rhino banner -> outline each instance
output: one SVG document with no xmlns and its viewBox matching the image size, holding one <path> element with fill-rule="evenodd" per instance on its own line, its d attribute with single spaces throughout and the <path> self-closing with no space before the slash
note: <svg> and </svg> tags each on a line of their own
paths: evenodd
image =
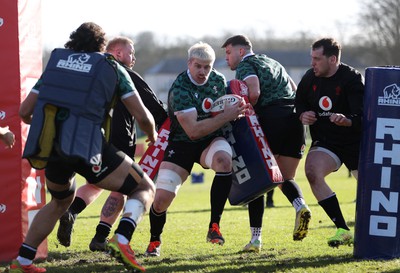
<svg viewBox="0 0 400 273">
<path fill-rule="evenodd" d="M 400 240 L 399 205 L 400 179 L 400 67 L 372 67 L 366 69 L 366 75 L 363 122 L 363 134 L 361 146 L 357 195 L 354 254 L 355 258 L 384 259 L 400 257 Z"/>
<path fill-rule="evenodd" d="M 24 147 L 29 126 L 21 122 L 18 112 L 20 104 L 42 73 L 42 48 L 41 25 L 41 4 L 39 0 L 26 0 L 10 1 L 0 1 L 0 59 L 3 64 L 0 70 L 0 127 L 9 126 L 10 130 L 14 132 L 16 140 L 13 149 L 5 149 L 4 144 L 0 143 L 0 234 L 0 262 L 9 262 L 18 255 L 18 250 L 35 215 L 46 203 L 44 172 L 32 169 L 27 160 L 21 160 L 21 153 Z M 47 239 L 39 246 L 36 258 L 47 258 Z"/>
</svg>

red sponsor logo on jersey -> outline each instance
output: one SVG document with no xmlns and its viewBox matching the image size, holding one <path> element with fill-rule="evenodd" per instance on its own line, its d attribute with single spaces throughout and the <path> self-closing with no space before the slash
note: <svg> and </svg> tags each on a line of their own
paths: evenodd
<svg viewBox="0 0 400 273">
<path fill-rule="evenodd" d="M 202 110 L 206 113 L 210 112 L 211 109 L 213 105 L 213 100 L 210 98 L 205 98 L 202 103 Z"/>
<path fill-rule="evenodd" d="M 332 106 L 332 102 L 330 98 L 328 96 L 324 96 L 320 98 L 319 102 L 319 106 L 322 110 L 327 111 L 331 110 Z"/>
</svg>

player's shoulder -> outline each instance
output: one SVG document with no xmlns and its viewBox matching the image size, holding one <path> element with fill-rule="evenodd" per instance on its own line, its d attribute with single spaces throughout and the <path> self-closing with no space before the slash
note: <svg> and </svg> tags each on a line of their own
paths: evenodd
<svg viewBox="0 0 400 273">
<path fill-rule="evenodd" d="M 355 68 L 345 63 L 340 63 L 339 68 L 341 70 L 345 73 L 350 74 L 360 75 L 361 73 Z"/>
<path fill-rule="evenodd" d="M 188 76 L 186 71 L 182 72 L 176 77 L 171 86 L 170 90 L 174 90 L 178 89 L 178 90 L 182 89 L 186 89 L 187 87 L 191 82 Z"/>
<path fill-rule="evenodd" d="M 221 81 L 226 81 L 226 79 L 224 75 L 225 74 L 223 74 L 214 68 L 213 68 L 210 74 L 210 77 L 212 77 L 216 79 L 223 80 Z"/>
<path fill-rule="evenodd" d="M 340 74 L 341 78 L 345 81 L 354 82 L 358 82 L 356 81 L 363 82 L 364 80 L 363 75 L 355 68 L 351 66 L 344 63 L 340 63 L 338 72 L 340 72 Z"/>
</svg>

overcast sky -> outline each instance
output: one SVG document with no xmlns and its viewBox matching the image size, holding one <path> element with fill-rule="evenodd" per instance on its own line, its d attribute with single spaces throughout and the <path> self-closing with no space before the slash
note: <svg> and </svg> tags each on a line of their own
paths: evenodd
<svg viewBox="0 0 400 273">
<path fill-rule="evenodd" d="M 183 38 L 187 37 L 200 38 L 206 35 L 219 36 L 227 32 L 240 34 L 264 36 L 267 31 L 272 31 L 275 37 L 287 37 L 300 32 L 306 32 L 318 38 L 326 35 L 335 37 L 342 43 L 355 31 L 357 15 L 359 11 L 359 0 L 338 0 L 334 1 L 320 0 L 279 0 L 275 1 L 267 0 L 203 0 L 199 1 L 183 0 L 87 0 L 70 0 L 66 1 L 42 0 L 42 25 L 43 43 L 46 48 L 62 47 L 68 39 L 70 33 L 85 21 L 93 21 L 100 25 L 106 32 L 109 37 L 121 34 L 128 34 L 132 37 L 143 31 L 150 31 L 156 34 L 161 40 L 172 42 L 178 37 Z"/>
</svg>

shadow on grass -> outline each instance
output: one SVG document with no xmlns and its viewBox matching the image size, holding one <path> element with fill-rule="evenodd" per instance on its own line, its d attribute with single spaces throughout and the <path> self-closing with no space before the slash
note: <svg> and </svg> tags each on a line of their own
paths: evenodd
<svg viewBox="0 0 400 273">
<path fill-rule="evenodd" d="M 220 254 L 198 255 L 190 255 L 190 258 L 185 258 L 181 256 L 176 258 L 151 258 L 137 257 L 142 261 L 148 272 L 160 273 L 171 272 L 213 272 L 217 273 L 252 272 L 273 272 L 277 270 L 284 272 L 297 269 L 305 273 L 307 268 L 324 268 L 329 265 L 352 263 L 358 261 L 348 255 L 340 256 L 330 256 L 330 255 L 314 257 L 289 259 L 279 259 L 279 255 L 239 253 L 233 254 Z M 73 273 L 108 272 L 112 273 L 121 272 L 127 272 L 122 265 L 117 262 L 111 257 L 104 253 L 92 253 L 89 257 L 87 253 L 73 252 L 69 254 L 50 253 L 46 262 L 36 262 L 35 265 L 41 267 L 46 267 L 48 272 L 62 273 L 66 272 Z"/>
<path fill-rule="evenodd" d="M 156 257 L 148 258 L 138 254 L 138 260 L 143 263 L 149 273 L 184 272 L 240 273 L 283 272 L 306 272 L 311 268 L 314 270 L 322 269 L 335 265 L 355 267 L 358 262 L 361 269 L 365 260 L 355 259 L 351 254 L 341 255 L 323 255 L 293 258 L 280 258 L 286 254 L 284 249 L 279 251 L 270 248 L 267 255 L 265 252 L 259 253 L 234 252 L 226 253 L 210 253 L 198 255 L 190 254 L 186 256 L 180 255 L 165 257 Z M 50 252 L 46 261 L 40 262 L 36 260 L 35 265 L 39 267 L 45 267 L 49 273 L 83 273 L 106 272 L 110 273 L 127 272 L 125 268 L 118 262 L 107 254 L 98 252 L 94 253 L 86 251 L 81 252 L 76 251 L 62 253 L 54 252 Z M 399 272 L 397 268 L 379 272 L 392 273 Z M 0 264 L 7 267 L 4 272 L 8 272 L 8 265 L 6 264 Z"/>
<path fill-rule="evenodd" d="M 352 263 L 357 261 L 349 255 L 339 256 L 330 256 L 330 255 L 314 257 L 289 259 L 279 259 L 278 255 L 262 254 L 236 253 L 238 254 L 199 255 L 193 256 L 189 259 L 182 259 L 168 258 L 144 259 L 144 264 L 147 266 L 148 272 L 209 272 L 222 273 L 245 272 L 274 272 L 278 270 L 281 272 L 289 272 L 295 269 L 300 270 L 300 272 L 307 272 L 307 268 L 324 268 L 329 265 Z"/>
<path fill-rule="evenodd" d="M 49 252 L 48 257 L 45 263 L 35 263 L 36 266 L 42 266 L 46 268 L 48 272 L 62 273 L 66 272 L 71 273 L 84 273 L 105 272 L 110 273 L 123 272 L 127 272 L 122 264 L 118 262 L 112 257 L 106 253 L 100 252 L 78 251 L 66 251 L 61 253 L 59 252 Z"/>
</svg>

